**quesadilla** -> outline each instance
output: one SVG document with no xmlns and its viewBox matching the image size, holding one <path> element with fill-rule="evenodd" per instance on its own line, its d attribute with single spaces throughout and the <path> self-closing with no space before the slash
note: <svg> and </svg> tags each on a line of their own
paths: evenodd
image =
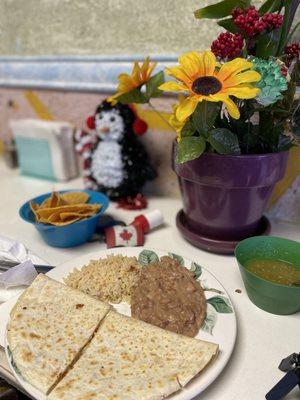
<svg viewBox="0 0 300 400">
<path fill-rule="evenodd" d="M 63 375 L 71 363 L 75 361 L 81 351 L 91 338 L 110 308 L 108 304 L 103 303 L 81 292 L 40 274 L 31 285 L 21 296 L 12 311 L 7 333 L 8 346 L 15 368 L 25 380 L 45 394 L 51 390 Z"/>
<path fill-rule="evenodd" d="M 217 353 L 218 349 L 217 345 L 170 332 L 144 322 L 111 311 L 100 325 L 99 329 L 89 344 L 84 350 L 81 356 L 48 397 L 49 400 L 136 400 L 161 399 L 179 390 L 201 371 L 212 359 Z"/>
</svg>

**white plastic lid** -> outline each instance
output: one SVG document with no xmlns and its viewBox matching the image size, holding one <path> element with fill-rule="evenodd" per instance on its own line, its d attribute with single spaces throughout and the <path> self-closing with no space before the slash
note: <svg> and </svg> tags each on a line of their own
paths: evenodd
<svg viewBox="0 0 300 400">
<path fill-rule="evenodd" d="M 150 229 L 153 229 L 163 224 L 164 220 L 162 212 L 158 209 L 155 209 L 155 210 L 145 213 L 144 215 L 147 220 L 149 224 Z"/>
</svg>

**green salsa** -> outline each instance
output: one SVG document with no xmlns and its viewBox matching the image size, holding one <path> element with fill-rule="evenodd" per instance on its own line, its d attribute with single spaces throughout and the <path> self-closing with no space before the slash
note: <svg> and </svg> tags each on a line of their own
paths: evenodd
<svg viewBox="0 0 300 400">
<path fill-rule="evenodd" d="M 300 268 L 297 269 L 296 267 L 289 263 L 281 260 L 263 259 L 254 259 L 246 262 L 245 265 L 248 270 L 259 277 L 264 279 L 278 284 L 287 285 L 291 286 L 294 285 L 300 286 Z"/>
</svg>

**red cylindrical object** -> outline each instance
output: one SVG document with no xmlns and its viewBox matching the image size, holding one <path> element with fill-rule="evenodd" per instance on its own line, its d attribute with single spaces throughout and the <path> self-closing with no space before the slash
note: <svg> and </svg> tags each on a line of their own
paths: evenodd
<svg viewBox="0 0 300 400">
<path fill-rule="evenodd" d="M 141 227 L 132 225 L 126 226 L 118 226 L 118 225 L 105 229 L 105 236 L 106 240 L 107 248 L 117 247 L 140 246 L 144 245 L 144 233 Z"/>
<path fill-rule="evenodd" d="M 133 225 L 142 229 L 144 233 L 148 233 L 150 230 L 155 228 L 159 226 L 163 223 L 163 216 L 160 210 L 156 209 L 156 210 L 151 211 L 144 214 L 138 215 L 130 225 Z"/>
</svg>

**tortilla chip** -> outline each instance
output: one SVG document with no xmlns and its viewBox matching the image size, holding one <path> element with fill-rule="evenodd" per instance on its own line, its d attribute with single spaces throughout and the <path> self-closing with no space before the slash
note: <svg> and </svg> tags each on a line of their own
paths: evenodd
<svg viewBox="0 0 300 400">
<path fill-rule="evenodd" d="M 91 216 L 95 215 L 95 212 L 93 211 L 89 211 L 91 212 L 80 213 L 68 212 L 60 213 L 60 217 L 61 221 L 63 221 L 68 220 L 71 216 L 76 217 L 78 217 L 82 219 L 87 217 L 91 217 Z"/>
<path fill-rule="evenodd" d="M 36 220 L 36 222 L 39 222 L 39 217 L 37 213 L 37 211 L 39 207 L 37 204 L 32 201 L 29 202 L 29 203 L 31 210 L 35 216 Z"/>
<path fill-rule="evenodd" d="M 81 217 L 73 217 L 69 219 L 64 221 L 51 222 L 50 224 L 56 226 L 64 226 L 78 221 L 84 219 Z"/>
<path fill-rule="evenodd" d="M 88 204 L 89 195 L 84 192 L 70 192 L 60 195 L 53 191 L 52 196 L 47 198 L 39 205 L 33 202 L 30 202 L 30 207 L 36 218 L 36 222 L 50 224 L 59 226 L 69 224 L 76 221 L 93 216 L 100 210 L 102 204 Z"/>
<path fill-rule="evenodd" d="M 49 208 L 61 206 L 67 204 L 60 195 L 55 192 L 54 192 L 50 195 L 52 196 L 45 199 L 44 200 L 39 207 L 40 208 Z"/>
<path fill-rule="evenodd" d="M 61 222 L 61 213 L 62 212 L 58 211 L 53 213 L 47 218 L 44 219 L 46 219 L 48 223 L 57 222 Z"/>
<path fill-rule="evenodd" d="M 66 203 L 72 205 L 76 204 L 85 203 L 89 200 L 90 197 L 87 193 L 83 192 L 68 192 L 63 194 L 62 193 L 61 197 Z"/>
<path fill-rule="evenodd" d="M 71 212 L 88 211 L 92 210 L 95 212 L 99 210 L 100 206 L 97 204 L 78 204 L 74 205 L 67 205 L 50 208 L 45 208 L 39 209 L 36 211 L 39 215 L 40 217 L 49 218 L 50 216 L 51 215 L 56 213 L 57 212 Z"/>
</svg>

